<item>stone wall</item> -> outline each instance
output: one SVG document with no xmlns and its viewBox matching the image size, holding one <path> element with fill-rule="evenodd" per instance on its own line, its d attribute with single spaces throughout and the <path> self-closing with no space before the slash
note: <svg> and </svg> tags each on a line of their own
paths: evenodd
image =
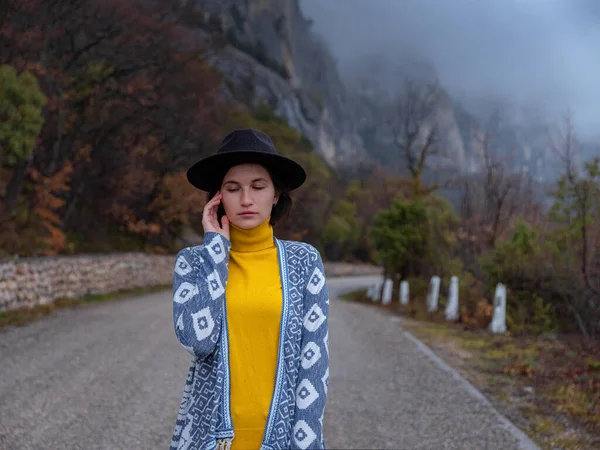
<svg viewBox="0 0 600 450">
<path fill-rule="evenodd" d="M 66 257 L 29 258 L 0 262 L 0 311 L 51 303 L 58 298 L 75 298 L 93 294 L 101 294 L 139 287 L 167 284 L 172 282 L 174 259 L 172 255 L 164 256 L 137 253 L 125 253 L 116 255 L 82 255 Z"/>
<path fill-rule="evenodd" d="M 174 264 L 174 255 L 152 255 L 140 253 L 122 253 L 118 254 L 65 256 L 41 258 L 29 258 L 0 261 L 0 311 L 12 310 L 51 303 L 60 298 L 77 298 L 92 294 L 102 294 L 134 288 L 171 284 Z M 372 266 L 341 263 L 325 263 L 326 274 L 331 277 L 364 275 L 381 273 L 381 269 Z"/>
</svg>

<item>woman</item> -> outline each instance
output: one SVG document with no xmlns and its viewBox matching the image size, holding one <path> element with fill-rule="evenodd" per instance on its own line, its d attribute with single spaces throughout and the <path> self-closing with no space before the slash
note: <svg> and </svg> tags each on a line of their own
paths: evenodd
<svg viewBox="0 0 600 450">
<path fill-rule="evenodd" d="M 194 186 L 209 193 L 209 200 L 203 211 L 204 245 L 183 249 L 177 256 L 174 273 L 173 298 L 175 330 L 178 340 L 194 357 L 190 366 L 170 449 L 213 449 L 256 450 L 325 448 L 322 430 L 328 379 L 328 293 L 321 256 L 316 249 L 305 243 L 279 240 L 273 237 L 273 225 L 289 212 L 291 201 L 289 192 L 301 186 L 307 178 L 304 169 L 294 161 L 277 154 L 271 139 L 264 133 L 250 129 L 232 131 L 223 141 L 217 153 L 198 162 L 188 170 L 188 180 Z"/>
</svg>

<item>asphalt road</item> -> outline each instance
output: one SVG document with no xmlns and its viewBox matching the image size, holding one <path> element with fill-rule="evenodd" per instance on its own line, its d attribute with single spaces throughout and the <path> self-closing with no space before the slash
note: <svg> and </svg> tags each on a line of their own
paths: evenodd
<svg viewBox="0 0 600 450">
<path fill-rule="evenodd" d="M 0 330 L 0 450 L 74 449 L 141 450 L 168 448 L 190 357 L 177 342 L 173 331 L 170 293 L 162 292 L 78 309 L 66 309 L 53 316 L 23 327 Z M 535 448 L 524 436 L 494 410 L 480 394 L 460 378 L 386 315 L 376 309 L 334 299 L 340 293 L 368 283 L 372 277 L 329 279 L 329 287 L 332 300 L 330 308 L 330 383 L 325 423 L 326 444 L 329 449 L 502 449 Z"/>
</svg>

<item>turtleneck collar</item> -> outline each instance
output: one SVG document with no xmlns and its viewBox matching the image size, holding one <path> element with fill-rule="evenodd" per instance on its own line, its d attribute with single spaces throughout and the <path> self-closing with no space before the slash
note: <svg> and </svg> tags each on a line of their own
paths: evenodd
<svg viewBox="0 0 600 450">
<path fill-rule="evenodd" d="M 270 217 L 257 227 L 250 229 L 242 229 L 230 223 L 230 232 L 231 250 L 241 252 L 254 252 L 271 248 L 275 246 L 273 232 L 273 228 L 270 224 Z"/>
</svg>

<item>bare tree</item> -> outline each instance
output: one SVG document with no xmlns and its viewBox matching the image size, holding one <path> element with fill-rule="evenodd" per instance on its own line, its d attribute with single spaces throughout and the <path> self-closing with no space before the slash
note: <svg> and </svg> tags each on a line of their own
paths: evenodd
<svg viewBox="0 0 600 450">
<path fill-rule="evenodd" d="M 577 176 L 578 172 L 576 165 L 576 159 L 578 158 L 580 150 L 580 144 L 573 125 L 573 117 L 571 112 L 567 112 L 559 125 L 548 133 L 548 138 L 549 148 L 562 164 L 563 173 L 572 183 Z"/>
<path fill-rule="evenodd" d="M 437 80 L 421 82 L 413 79 L 406 79 L 400 91 L 391 101 L 388 123 L 393 135 L 394 144 L 400 151 L 406 163 L 414 184 L 414 195 L 422 195 L 436 189 L 437 185 L 423 189 L 421 178 L 429 158 L 439 152 L 440 146 L 438 125 L 436 119 L 436 113 L 439 103 L 441 91 Z"/>
<path fill-rule="evenodd" d="M 583 333 L 587 335 L 586 326 L 587 318 L 598 318 L 600 314 L 600 228 L 598 224 L 600 213 L 600 158 L 595 158 L 585 163 L 582 170 L 578 160 L 580 153 L 580 144 L 573 126 L 572 115 L 568 112 L 563 121 L 562 126 L 549 136 L 549 148 L 557 156 L 563 167 L 563 174 L 559 180 L 555 195 L 561 205 L 562 218 L 567 226 L 575 231 L 575 237 L 569 246 L 575 259 L 580 261 L 576 269 L 581 279 L 582 289 L 564 296 L 568 306 L 575 316 Z M 591 329 L 598 328 L 596 323 Z"/>
<path fill-rule="evenodd" d="M 568 220 L 570 225 L 577 221 L 581 247 L 580 270 L 586 287 L 596 296 L 600 299 L 600 284 L 598 284 L 598 276 L 594 277 L 589 273 L 592 269 L 591 265 L 593 241 L 595 241 L 593 233 L 599 230 L 590 229 L 592 224 L 597 223 L 599 210 L 598 197 L 600 185 L 599 159 L 596 158 L 586 163 L 583 171 L 578 168 L 579 164 L 577 160 L 580 155 L 580 143 L 574 130 L 572 116 L 569 112 L 564 120 L 563 130 L 551 135 L 549 140 L 551 149 L 561 162 L 563 167 L 563 175 L 559 183 L 559 190 L 562 186 L 561 198 L 570 206 Z"/>
<path fill-rule="evenodd" d="M 538 209 L 536 203 L 530 174 L 522 168 L 518 162 L 516 148 L 512 146 L 508 148 L 502 141 L 500 124 L 503 116 L 498 108 L 486 121 L 472 121 L 471 130 L 475 154 L 479 159 L 479 172 L 472 174 L 463 174 L 456 185 L 461 190 L 459 208 L 462 219 L 462 229 L 458 236 L 460 244 L 460 256 L 466 267 L 477 278 L 484 277 L 477 259 L 483 252 L 493 249 L 501 237 L 507 233 L 518 217 L 529 216 Z"/>
<path fill-rule="evenodd" d="M 518 162 L 515 148 L 504 148 L 499 141 L 499 123 L 502 117 L 500 111 L 496 109 L 486 124 L 473 123 L 473 133 L 477 149 L 483 163 L 482 204 L 483 213 L 481 226 L 486 232 L 488 245 L 493 248 L 499 236 L 506 231 L 517 214 L 521 212 L 530 199 L 532 180 L 528 173 L 522 168 Z"/>
</svg>

